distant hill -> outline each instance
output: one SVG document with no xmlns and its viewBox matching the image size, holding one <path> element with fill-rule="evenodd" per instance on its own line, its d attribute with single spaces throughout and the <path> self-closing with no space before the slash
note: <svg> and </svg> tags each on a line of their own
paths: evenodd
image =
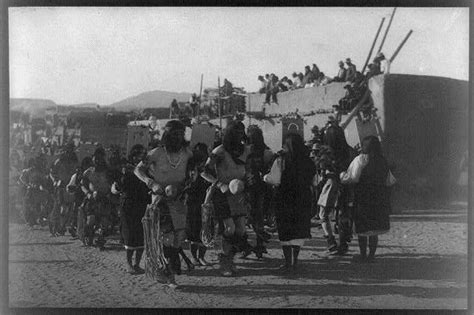
<svg viewBox="0 0 474 315">
<path fill-rule="evenodd" d="M 105 106 L 100 105 L 100 110 L 105 111 L 111 110 L 112 108 L 118 111 L 128 111 L 141 110 L 148 108 L 160 109 L 163 111 L 163 115 L 159 115 L 160 117 L 164 115 L 167 116 L 169 112 L 169 107 L 173 99 L 175 99 L 179 102 L 187 102 L 192 94 L 190 93 L 181 93 L 162 91 L 156 90 L 142 93 Z M 57 107 L 60 111 L 77 110 L 81 111 L 86 110 L 98 109 L 99 104 L 95 103 L 65 104 L 58 104 L 51 100 L 45 99 L 11 98 L 10 101 L 10 110 L 30 113 L 30 115 L 42 117 L 45 116 L 47 108 Z"/>
<path fill-rule="evenodd" d="M 95 103 L 82 103 L 78 104 L 59 104 L 59 106 L 71 107 L 78 108 L 96 108 L 101 105 Z"/>
<path fill-rule="evenodd" d="M 23 112 L 27 112 L 34 116 L 41 116 L 45 115 L 45 112 L 47 108 L 58 106 L 54 101 L 45 99 L 39 99 L 17 98 L 10 98 L 10 110 L 13 110 Z"/>
<path fill-rule="evenodd" d="M 175 99 L 179 102 L 185 102 L 189 100 L 191 93 L 178 93 L 174 92 L 160 91 L 156 90 L 142 93 L 138 95 L 127 98 L 121 101 L 110 104 L 109 106 L 114 108 L 119 111 L 126 111 L 137 110 L 147 108 L 169 108 L 170 105 L 173 99 Z"/>
</svg>

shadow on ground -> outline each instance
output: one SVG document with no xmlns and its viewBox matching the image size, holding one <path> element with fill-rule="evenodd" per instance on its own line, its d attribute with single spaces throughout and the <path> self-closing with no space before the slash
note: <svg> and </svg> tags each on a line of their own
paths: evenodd
<svg viewBox="0 0 474 315">
<path fill-rule="evenodd" d="M 11 246 L 38 246 L 43 245 L 48 246 L 52 246 L 67 245 L 75 243 L 76 242 L 45 242 L 43 243 L 12 243 L 8 245 Z"/>
<path fill-rule="evenodd" d="M 221 286 L 196 286 L 184 285 L 179 287 L 181 292 L 205 294 L 240 296 L 252 296 L 255 298 L 268 298 L 294 295 L 319 297 L 326 296 L 357 296 L 361 297 L 383 295 L 399 295 L 407 297 L 420 298 L 466 298 L 468 289 L 455 287 L 451 288 L 430 288 L 415 286 L 409 286 L 389 285 L 385 286 L 365 284 L 363 285 L 329 284 L 293 285 L 295 284 L 267 284 L 263 285 L 234 285 L 225 287 Z"/>
<path fill-rule="evenodd" d="M 74 262 L 71 260 L 9 260 L 9 263 L 18 263 L 23 264 L 21 263 L 30 264 L 52 264 L 63 263 L 67 263 Z"/>
<path fill-rule="evenodd" d="M 276 297 L 291 295 L 296 292 L 300 295 L 328 296 L 337 295 L 352 296 L 397 295 L 419 298 L 467 298 L 467 257 L 462 255 L 445 255 L 413 254 L 385 254 L 379 255 L 374 263 L 352 263 L 351 256 L 333 257 L 326 259 L 306 259 L 301 261 L 298 271 L 293 275 L 285 275 L 278 271 L 278 267 L 282 263 L 282 259 L 266 258 L 262 261 L 252 260 L 236 260 L 237 271 L 238 277 L 271 276 L 279 277 L 289 280 L 319 280 L 327 282 L 323 284 L 277 284 L 273 283 L 261 285 L 204 286 L 182 286 L 181 291 L 187 292 L 237 296 Z M 220 277 L 218 272 L 215 268 L 195 269 L 189 276 L 194 277 Z M 423 287 L 414 285 L 417 281 L 425 283 Z M 403 284 L 404 280 L 412 280 Z M 340 283 L 327 283 L 328 281 Z"/>
<path fill-rule="evenodd" d="M 424 222 L 429 222 L 452 223 L 467 223 L 467 212 L 462 214 L 451 214 L 447 215 L 435 214 L 430 215 L 422 214 L 417 215 L 417 214 L 404 215 L 402 214 L 396 215 L 392 215 L 390 218 L 391 222 L 419 222 L 421 219 Z"/>
</svg>

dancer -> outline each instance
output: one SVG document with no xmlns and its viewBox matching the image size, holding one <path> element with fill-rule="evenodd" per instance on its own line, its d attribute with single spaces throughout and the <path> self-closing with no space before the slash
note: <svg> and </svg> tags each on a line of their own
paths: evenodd
<svg viewBox="0 0 474 315">
<path fill-rule="evenodd" d="M 356 183 L 355 188 L 355 206 L 354 217 L 355 231 L 358 236 L 360 255 L 354 257 L 354 261 L 369 262 L 373 262 L 378 243 L 378 235 L 389 232 L 390 226 L 389 220 L 390 206 L 390 191 L 389 187 L 395 183 L 395 179 L 389 170 L 387 162 L 382 153 L 380 142 L 376 136 L 368 136 L 362 140 L 362 152 L 352 162 L 346 172 L 340 174 L 342 184 Z M 369 247 L 369 253 L 367 256 L 367 242 Z"/>
<path fill-rule="evenodd" d="M 143 228 L 141 220 L 145 213 L 146 207 L 151 201 L 150 195 L 148 193 L 149 189 L 142 181 L 137 178 L 133 172 L 136 166 L 145 156 L 146 152 L 144 146 L 137 144 L 131 148 L 128 160 L 128 164 L 124 167 L 122 175 L 118 182 L 114 182 L 112 189 L 113 194 L 120 194 L 121 200 L 121 232 L 126 252 L 127 272 L 131 274 L 144 273 L 144 270 L 139 267 L 144 248 L 144 243 Z M 132 261 L 135 252 L 135 259 L 134 264 Z"/>
<path fill-rule="evenodd" d="M 162 137 L 162 144 L 149 152 L 145 160 L 139 163 L 135 169 L 135 175 L 147 185 L 153 191 L 152 202 L 147 209 L 144 219 L 146 260 L 145 267 L 147 275 L 159 282 L 166 284 L 171 288 L 176 288 L 175 274 L 180 274 L 180 267 L 179 250 L 185 239 L 186 215 L 186 207 L 184 203 L 183 193 L 186 177 L 186 172 L 189 161 L 192 157 L 192 153 L 185 141 L 185 125 L 178 120 L 171 120 L 165 126 L 165 131 Z M 158 235 L 152 234 L 156 232 Z"/>
<path fill-rule="evenodd" d="M 19 182 L 25 187 L 26 193 L 24 197 L 23 213 L 23 217 L 28 226 L 32 228 L 36 224 L 42 224 L 43 221 L 42 210 L 46 200 L 46 193 L 44 189 L 44 185 L 46 180 L 44 172 L 42 170 L 40 157 L 29 159 L 27 168 L 23 170 L 19 178 Z"/>
<path fill-rule="evenodd" d="M 327 238 L 327 251 L 330 252 L 336 251 L 338 247 L 331 224 L 331 218 L 335 211 L 335 209 L 339 196 L 339 183 L 338 176 L 335 170 L 334 162 L 334 158 L 329 156 L 329 154 L 324 154 L 317 160 L 317 169 L 321 175 L 321 182 L 318 184 L 319 196 L 317 204 L 320 208 L 319 216 L 321 220 L 321 225 L 325 238 Z"/>
<path fill-rule="evenodd" d="M 244 191 L 244 186 L 243 182 L 246 178 L 247 172 L 246 167 L 247 159 L 250 153 L 249 147 L 244 144 L 245 138 L 245 128 L 242 122 L 236 121 L 231 121 L 224 131 L 223 144 L 215 148 L 208 159 L 205 166 L 205 170 L 202 174 L 203 178 L 215 186 L 215 190 L 213 196 L 213 201 L 216 218 L 223 222 L 222 254 L 220 255 L 221 273 L 223 276 L 228 277 L 235 275 L 233 260 L 235 254 L 247 249 L 248 245 L 245 234 L 246 218 L 248 214 L 248 203 Z"/>
<path fill-rule="evenodd" d="M 328 175 L 331 179 L 333 187 L 336 192 L 334 202 L 330 205 L 336 210 L 336 225 L 339 236 L 339 245 L 334 250 L 330 250 L 332 254 L 343 255 L 348 252 L 348 242 L 350 242 L 352 237 L 352 213 L 354 197 L 353 185 L 341 185 L 338 174 L 346 170 L 356 155 L 356 151 L 348 145 L 342 128 L 336 124 L 330 124 L 327 128 L 324 135 L 324 143 L 329 148 L 328 153 L 329 161 L 331 165 Z M 324 196 L 324 186 L 322 197 Z"/>
<path fill-rule="evenodd" d="M 70 181 L 66 187 L 66 191 L 74 195 L 74 200 L 73 209 L 70 214 L 71 216 L 70 223 L 69 232 L 73 237 L 77 237 L 82 240 L 84 236 L 84 231 L 85 219 L 84 215 L 83 210 L 80 206 L 84 200 L 85 195 L 81 189 L 80 185 L 84 173 L 89 167 L 93 166 L 93 162 L 91 157 L 88 156 L 83 158 L 79 167 L 77 167 L 75 173 L 71 177 Z"/>
<path fill-rule="evenodd" d="M 93 160 L 94 165 L 85 171 L 81 183 L 81 188 L 86 196 L 85 201 L 83 206 L 86 218 L 86 223 L 84 233 L 84 237 L 85 245 L 92 246 L 96 228 L 98 232 L 98 237 L 96 241 L 96 245 L 100 250 L 104 250 L 105 242 L 105 237 L 110 229 L 112 223 L 110 219 L 111 205 L 108 197 L 110 193 L 111 185 L 111 181 L 108 175 L 108 168 L 105 159 L 105 151 L 101 146 L 94 151 Z"/>
<path fill-rule="evenodd" d="M 200 266 L 207 266 L 208 264 L 204 257 L 207 249 L 201 242 L 200 235 L 202 219 L 201 214 L 201 206 L 204 202 L 209 183 L 200 176 L 204 169 L 205 163 L 208 157 L 208 149 L 206 145 L 198 142 L 193 149 L 193 158 L 190 162 L 188 173 L 189 181 L 185 190 L 186 194 L 187 218 L 187 238 L 191 243 L 191 250 L 192 258 L 191 262 L 195 265 Z"/>
<path fill-rule="evenodd" d="M 51 174 L 56 177 L 59 185 L 55 189 L 60 198 L 59 199 L 59 204 L 57 205 L 60 209 L 60 213 L 58 214 L 59 222 L 58 231 L 62 236 L 67 230 L 71 231 L 71 212 L 73 211 L 74 197 L 66 191 L 66 187 L 79 164 L 78 158 L 74 150 L 74 143 L 70 142 L 65 145 L 64 152 L 56 160 L 51 168 Z"/>
<path fill-rule="evenodd" d="M 284 138 L 283 151 L 279 157 L 274 161 L 270 173 L 264 176 L 265 182 L 277 186 L 276 201 L 276 216 L 278 233 L 282 246 L 285 262 L 279 269 L 284 272 L 296 271 L 300 249 L 306 239 L 311 238 L 310 230 L 311 208 L 311 186 L 315 171 L 315 166 L 309 157 L 309 153 L 300 135 L 294 133 L 290 133 Z"/>
</svg>

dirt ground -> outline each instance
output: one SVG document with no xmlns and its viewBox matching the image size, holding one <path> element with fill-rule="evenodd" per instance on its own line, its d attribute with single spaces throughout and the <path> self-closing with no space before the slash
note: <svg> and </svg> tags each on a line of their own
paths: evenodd
<svg viewBox="0 0 474 315">
<path fill-rule="evenodd" d="M 467 210 L 425 210 L 421 211 L 407 211 L 391 216 L 391 232 L 380 237 L 376 262 L 369 264 L 351 263 L 351 255 L 358 253 L 357 240 L 351 241 L 349 254 L 341 257 L 327 255 L 321 229 L 317 227 L 312 228 L 312 239 L 307 241 L 301 252 L 301 269 L 295 276 L 284 276 L 276 270 L 282 262 L 281 250 L 276 233 L 268 245 L 269 253 L 260 262 L 252 255 L 247 259 L 236 259 L 238 277 L 224 278 L 219 276 L 216 250 L 207 251 L 207 259 L 215 264 L 208 267 L 198 267 L 193 271 L 177 277 L 180 288 L 173 290 L 151 281 L 144 275 L 130 275 L 125 272 L 125 253 L 116 238 L 108 240 L 106 251 L 86 247 L 69 236 L 50 237 L 47 227 L 30 230 L 24 225 L 11 223 L 9 227 L 9 307 L 72 307 L 123 308 L 132 307 L 161 308 L 319 308 L 460 309 L 467 309 Z"/>
</svg>

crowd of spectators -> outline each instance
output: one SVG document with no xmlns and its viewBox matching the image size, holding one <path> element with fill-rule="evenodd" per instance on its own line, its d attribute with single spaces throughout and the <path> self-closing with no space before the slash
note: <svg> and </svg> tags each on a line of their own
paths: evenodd
<svg viewBox="0 0 474 315">
<path fill-rule="evenodd" d="M 366 87 L 366 83 L 368 79 L 376 75 L 389 72 L 389 63 L 380 51 L 376 56 L 371 64 L 368 65 L 368 70 L 365 75 L 358 71 L 355 65 L 350 58 L 346 58 L 345 62 L 339 60 L 339 69 L 337 75 L 331 78 L 327 76 L 320 70 L 316 64 L 312 64 L 312 69 L 309 65 L 305 66 L 304 72 L 292 72 L 291 79 L 286 76 L 280 78 L 273 73 L 257 76 L 261 84 L 258 92 L 266 95 L 264 104 L 270 104 L 270 102 L 278 104 L 277 93 L 292 90 L 317 86 L 323 86 L 333 82 L 347 82 L 346 88 L 348 92 L 346 100 L 340 106 L 345 109 L 349 109 L 350 105 L 348 105 L 347 98 L 352 99 L 349 103 L 353 103 L 354 95 L 363 95 L 363 91 Z"/>
</svg>

